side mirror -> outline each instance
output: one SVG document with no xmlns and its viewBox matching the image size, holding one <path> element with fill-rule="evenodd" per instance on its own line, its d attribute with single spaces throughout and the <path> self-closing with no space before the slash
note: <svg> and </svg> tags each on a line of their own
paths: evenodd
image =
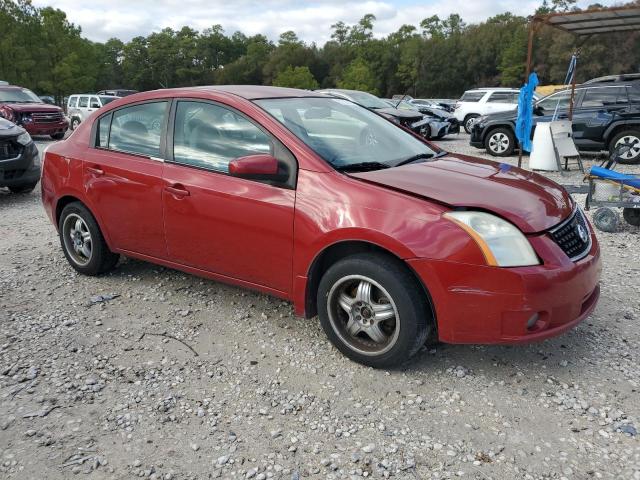
<svg viewBox="0 0 640 480">
<path fill-rule="evenodd" d="M 99 104 L 97 103 L 91 103 L 90 108 L 98 109 L 101 108 Z"/>
<path fill-rule="evenodd" d="M 537 105 L 534 105 L 533 110 L 533 112 L 535 115 L 542 116 L 544 115 L 544 110 L 541 106 Z"/>
<path fill-rule="evenodd" d="M 236 158 L 229 163 L 229 174 L 236 177 L 263 180 L 273 180 L 278 178 L 278 160 L 271 155 L 265 154 L 257 154 Z"/>
</svg>

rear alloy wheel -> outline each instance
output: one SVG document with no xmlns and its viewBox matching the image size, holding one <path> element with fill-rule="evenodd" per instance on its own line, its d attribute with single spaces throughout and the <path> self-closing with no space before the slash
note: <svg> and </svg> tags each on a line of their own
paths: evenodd
<svg viewBox="0 0 640 480">
<path fill-rule="evenodd" d="M 93 216 L 85 206 L 78 202 L 73 202 L 64 207 L 59 220 L 59 234 L 61 243 L 65 256 L 73 268 L 84 275 L 97 275 L 112 269 L 118 261 L 119 255 L 110 251 L 106 243 L 98 225 Z"/>
<path fill-rule="evenodd" d="M 379 254 L 358 254 L 346 258 L 332 265 L 322 277 L 318 291 L 318 307 L 321 324 L 330 341 L 345 355 L 355 361 L 376 368 L 385 368 L 397 365 L 411 357 L 425 343 L 432 326 L 431 313 L 425 294 L 406 267 L 398 260 Z"/>
<path fill-rule="evenodd" d="M 464 128 L 466 132 L 466 133 L 471 134 L 473 126 L 479 116 L 479 115 L 472 114 L 467 116 L 464 121 Z"/>
<path fill-rule="evenodd" d="M 635 164 L 640 163 L 640 131 L 634 130 L 629 130 L 618 133 L 612 140 L 610 144 L 610 153 L 612 154 L 619 146 L 627 146 L 630 148 L 627 152 L 620 155 L 618 162 L 622 164 Z"/>
<path fill-rule="evenodd" d="M 503 157 L 512 155 L 515 147 L 515 140 L 512 132 L 505 128 L 498 128 L 490 131 L 485 138 L 485 147 L 488 152 L 489 153 L 494 156 Z"/>
</svg>

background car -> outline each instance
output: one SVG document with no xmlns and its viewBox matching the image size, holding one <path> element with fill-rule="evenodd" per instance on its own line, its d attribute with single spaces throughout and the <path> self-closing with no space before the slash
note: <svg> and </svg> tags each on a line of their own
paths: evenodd
<svg viewBox="0 0 640 480">
<path fill-rule="evenodd" d="M 421 112 L 411 109 L 401 109 L 397 108 L 385 101 L 367 92 L 343 89 L 324 89 L 317 92 L 322 93 L 336 97 L 346 99 L 378 113 L 426 138 L 431 135 L 431 131 L 426 125 L 432 120 L 424 116 Z"/>
<path fill-rule="evenodd" d="M 579 84 L 575 90 L 573 125 L 573 140 L 580 151 L 597 151 L 608 150 L 611 154 L 619 145 L 626 145 L 630 147 L 628 151 L 620 157 L 619 162 L 629 164 L 640 163 L 640 81 L 623 82 Z M 478 148 L 484 148 L 493 156 L 509 156 L 516 150 L 515 125 L 518 111 L 511 111 L 481 117 L 474 125 L 469 144 Z M 570 88 L 542 98 L 535 104 L 533 119 L 534 125 L 539 122 L 549 122 L 555 117 L 560 120 L 568 118 L 571 95 Z"/>
<path fill-rule="evenodd" d="M 459 133 L 459 125 L 456 119 L 440 109 L 441 114 L 433 113 L 438 110 L 419 105 L 416 105 L 411 102 L 404 100 L 383 99 L 392 107 L 402 110 L 415 111 L 419 112 L 429 119 L 428 128 L 423 128 L 422 135 L 428 139 L 440 139 L 451 133 Z M 450 118 L 446 118 L 445 115 L 449 115 Z"/>
<path fill-rule="evenodd" d="M 503 88 L 480 88 L 466 91 L 458 101 L 455 106 L 454 114 L 457 120 L 463 125 L 466 132 L 471 134 L 471 128 L 476 119 L 483 115 L 487 115 L 491 113 L 514 110 L 517 106 L 519 93 L 519 89 Z"/>
<path fill-rule="evenodd" d="M 37 147 L 26 130 L 3 118 L 0 118 L 0 187 L 7 187 L 14 193 L 27 193 L 32 191 L 38 183 L 40 176 L 40 161 Z"/>
<path fill-rule="evenodd" d="M 18 86 L 6 85 L 0 87 L 0 116 L 22 127 L 31 135 L 48 135 L 57 140 L 63 139 L 68 128 L 69 123 L 60 107 L 46 104 L 30 90 Z"/>
<path fill-rule="evenodd" d="M 82 94 L 74 94 L 69 97 L 67 103 L 67 114 L 70 120 L 70 126 L 71 130 L 75 130 L 81 122 L 85 120 L 95 111 L 106 105 L 112 101 L 116 100 L 121 97 L 104 95 Z"/>
<path fill-rule="evenodd" d="M 311 91 L 260 86 L 219 86 L 158 90 L 137 95 L 135 100 L 114 102 L 79 126 L 70 140 L 51 144 L 45 154 L 42 179 L 42 200 L 47 214 L 58 230 L 61 247 L 70 265 L 81 274 L 98 275 L 115 267 L 121 254 L 221 281 L 252 288 L 293 302 L 296 314 L 310 318 L 317 314 L 327 337 L 345 356 L 369 366 L 384 368 L 404 362 L 430 340 L 458 343 L 525 343 L 561 334 L 586 318 L 595 308 L 599 295 L 600 259 L 598 242 L 584 214 L 562 187 L 535 173 L 436 149 L 423 139 L 353 102 Z"/>
</svg>

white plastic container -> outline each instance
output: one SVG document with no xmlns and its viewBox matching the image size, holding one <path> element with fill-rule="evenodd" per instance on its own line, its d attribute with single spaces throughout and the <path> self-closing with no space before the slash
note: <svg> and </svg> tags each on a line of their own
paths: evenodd
<svg viewBox="0 0 640 480">
<path fill-rule="evenodd" d="M 549 122 L 541 122 L 536 124 L 532 145 L 532 150 L 529 159 L 529 166 L 530 170 L 558 171 L 557 161 L 556 160 L 551 130 Z"/>
</svg>

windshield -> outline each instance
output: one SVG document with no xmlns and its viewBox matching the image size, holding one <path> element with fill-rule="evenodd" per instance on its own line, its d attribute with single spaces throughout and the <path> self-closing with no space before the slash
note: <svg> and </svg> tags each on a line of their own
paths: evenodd
<svg viewBox="0 0 640 480">
<path fill-rule="evenodd" d="M 320 156 L 338 170 L 361 165 L 383 168 L 395 166 L 415 157 L 426 158 L 436 155 L 427 145 L 399 127 L 375 113 L 343 99 L 303 97 L 256 100 L 255 102 L 279 121 Z"/>
<path fill-rule="evenodd" d="M 100 96 L 100 99 L 103 106 L 113 101 L 118 99 L 118 97 L 104 96 Z"/>
<path fill-rule="evenodd" d="M 389 108 L 388 104 L 379 98 L 371 94 L 364 92 L 357 92 L 345 92 L 344 95 L 354 102 L 367 108 L 378 109 Z"/>
<path fill-rule="evenodd" d="M 43 103 L 42 100 L 31 91 L 27 89 L 21 88 L 10 88 L 8 89 L 0 89 L 0 102 L 19 103 Z"/>
</svg>

